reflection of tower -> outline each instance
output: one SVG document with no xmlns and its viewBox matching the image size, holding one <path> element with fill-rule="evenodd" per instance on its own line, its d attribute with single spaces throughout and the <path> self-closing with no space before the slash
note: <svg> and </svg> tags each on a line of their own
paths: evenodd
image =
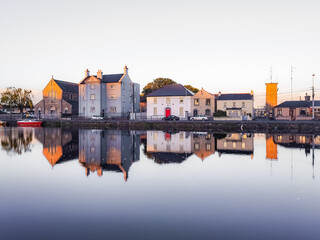
<svg viewBox="0 0 320 240">
<path fill-rule="evenodd" d="M 269 119 L 270 118 L 274 118 L 273 108 L 277 105 L 277 84 L 279 83 L 266 83 L 266 113 Z"/>
<path fill-rule="evenodd" d="M 266 158 L 271 160 L 275 160 L 279 159 L 277 157 L 277 144 L 274 143 L 273 138 L 272 136 L 266 136 Z"/>
</svg>

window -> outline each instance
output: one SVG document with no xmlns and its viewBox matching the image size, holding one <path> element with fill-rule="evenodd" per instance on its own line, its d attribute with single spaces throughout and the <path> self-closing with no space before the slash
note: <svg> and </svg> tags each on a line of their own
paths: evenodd
<svg viewBox="0 0 320 240">
<path fill-rule="evenodd" d="M 116 95 L 112 94 L 111 96 L 110 94 L 110 98 L 111 100 L 115 100 L 116 99 Z"/>
<path fill-rule="evenodd" d="M 200 150 L 200 144 L 199 143 L 195 143 L 194 146 L 194 150 Z"/>
<path fill-rule="evenodd" d="M 114 106 L 110 107 L 110 112 L 116 112 L 116 108 L 117 107 Z"/>
<path fill-rule="evenodd" d="M 72 101 L 72 94 L 70 94 L 70 98 Z"/>
<path fill-rule="evenodd" d="M 95 94 L 91 94 L 90 97 L 91 100 L 95 100 Z"/>
<path fill-rule="evenodd" d="M 90 150 L 91 153 L 95 153 L 95 147 L 91 147 Z"/>
<path fill-rule="evenodd" d="M 170 98 L 166 98 L 166 104 L 170 104 Z"/>
<path fill-rule="evenodd" d="M 211 116 L 211 112 L 210 109 L 206 109 L 205 112 L 206 117 L 207 116 Z"/>
<path fill-rule="evenodd" d="M 85 113 L 85 107 L 83 107 L 83 113 Z"/>
<path fill-rule="evenodd" d="M 117 140 L 117 135 L 113 134 L 111 135 L 110 136 L 110 140 L 114 140 L 113 141 Z"/>
<path fill-rule="evenodd" d="M 280 134 L 278 137 L 277 135 L 277 140 L 280 141 L 282 141 L 282 136 Z"/>
<path fill-rule="evenodd" d="M 182 107 L 179 108 L 180 111 L 179 112 L 180 114 L 178 115 L 183 116 L 184 114 L 184 108 Z"/>
<path fill-rule="evenodd" d="M 116 85 L 113 84 L 111 85 L 110 86 L 111 89 L 116 89 Z"/>
<path fill-rule="evenodd" d="M 233 107 L 236 107 L 236 102 L 233 102 Z"/>
<path fill-rule="evenodd" d="M 90 89 L 95 89 L 95 84 L 90 84 Z"/>
<path fill-rule="evenodd" d="M 245 149 L 246 145 L 245 142 L 242 142 L 242 149 Z"/>
<path fill-rule="evenodd" d="M 233 142 L 233 148 L 236 148 L 236 142 Z"/>
<path fill-rule="evenodd" d="M 211 99 L 206 99 L 206 105 L 211 105 Z"/>
<path fill-rule="evenodd" d="M 302 116 L 306 116 L 306 110 L 304 109 L 300 109 L 300 115 Z"/>
<path fill-rule="evenodd" d="M 279 108 L 277 110 L 277 115 L 282 115 L 282 110 L 283 109 Z"/>
<path fill-rule="evenodd" d="M 138 102 L 137 101 L 136 97 L 135 99 L 134 97 L 134 103 Z"/>
<path fill-rule="evenodd" d="M 90 107 L 90 112 L 95 112 L 95 107 Z"/>
<path fill-rule="evenodd" d="M 116 148 L 114 147 L 110 147 L 110 151 L 113 152 L 117 151 L 116 150 Z"/>
<path fill-rule="evenodd" d="M 182 132 L 181 131 L 179 137 L 180 135 L 180 140 L 183 141 L 184 139 L 184 133 Z"/>
<path fill-rule="evenodd" d="M 157 104 L 157 98 L 153 98 L 153 103 L 156 104 Z"/>
<path fill-rule="evenodd" d="M 180 97 L 179 102 L 181 104 L 183 104 L 184 100 L 183 101 L 183 97 Z"/>
<path fill-rule="evenodd" d="M 199 105 L 199 99 L 194 99 L 194 105 L 197 106 Z"/>
<path fill-rule="evenodd" d="M 157 136 L 158 136 L 157 132 L 154 132 L 153 135 L 153 140 L 156 141 L 157 140 Z"/>
<path fill-rule="evenodd" d="M 242 102 L 242 107 L 245 107 L 245 102 Z"/>
<path fill-rule="evenodd" d="M 205 147 L 206 149 L 206 151 L 211 151 L 211 144 L 210 143 L 206 143 Z"/>
<path fill-rule="evenodd" d="M 157 107 L 154 107 L 153 110 L 153 115 L 157 115 Z"/>
</svg>

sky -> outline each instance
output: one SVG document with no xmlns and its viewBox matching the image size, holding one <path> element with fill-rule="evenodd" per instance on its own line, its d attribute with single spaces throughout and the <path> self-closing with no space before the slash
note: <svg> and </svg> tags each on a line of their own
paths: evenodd
<svg viewBox="0 0 320 240">
<path fill-rule="evenodd" d="M 30 89 L 34 89 L 38 95 L 53 75 L 55 79 L 65 80 L 77 83 L 81 81 L 87 68 L 95 75 L 99 68 L 106 74 L 121 73 L 126 64 L 129 69 L 129 74 L 132 80 L 140 84 L 141 90 L 149 82 L 159 77 L 170 78 L 181 84 L 188 84 L 215 93 L 248 92 L 255 91 L 255 105 L 263 105 L 265 100 L 265 83 L 270 81 L 270 71 L 272 67 L 272 80 L 279 83 L 279 103 L 285 100 L 290 100 L 291 82 L 291 66 L 293 66 L 293 82 L 294 100 L 310 92 L 312 85 L 312 74 L 316 74 L 315 79 L 316 97 L 320 98 L 320 1 L 277 0 L 207 1 L 203 0 L 191 1 L 187 0 L 135 1 L 118 0 L 114 1 L 84 0 L 26 1 L 1 1 L 0 28 L 1 33 L 0 44 L 0 68 L 1 74 L 0 89 L 12 86 Z"/>
</svg>

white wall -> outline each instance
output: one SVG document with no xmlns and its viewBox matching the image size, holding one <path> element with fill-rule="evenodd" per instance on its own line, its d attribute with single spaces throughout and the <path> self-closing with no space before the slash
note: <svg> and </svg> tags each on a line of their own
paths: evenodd
<svg viewBox="0 0 320 240">
<path fill-rule="evenodd" d="M 192 152 L 191 135 L 190 135 L 186 132 L 181 132 L 174 134 L 170 134 L 170 138 L 166 138 L 166 133 L 161 131 L 148 131 L 147 134 L 147 152 L 160 152 L 181 153 L 190 153 Z"/>
<path fill-rule="evenodd" d="M 191 115 L 191 105 L 192 97 L 190 96 L 170 96 L 168 97 L 147 97 L 147 115 L 148 119 L 160 119 L 165 116 L 165 109 L 169 107 L 170 109 L 171 107 L 171 115 L 179 116 L 181 120 L 182 119 L 186 119 L 187 118 L 186 113 L 187 110 L 189 115 L 190 113 Z M 180 115 L 180 107 L 183 107 L 183 115 Z M 154 107 L 158 108 L 157 109 L 157 113 L 155 116 L 154 111 Z M 171 99 L 169 104 L 168 105 L 167 101 L 167 98 Z M 157 98 L 157 103 L 154 103 L 154 98 Z M 180 103 L 180 98 L 182 98 L 184 103 Z"/>
</svg>

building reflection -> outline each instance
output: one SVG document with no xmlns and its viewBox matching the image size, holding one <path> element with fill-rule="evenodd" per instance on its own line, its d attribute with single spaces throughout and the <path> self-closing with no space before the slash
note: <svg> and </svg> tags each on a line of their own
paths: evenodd
<svg viewBox="0 0 320 240">
<path fill-rule="evenodd" d="M 191 148 L 192 139 L 189 132 L 184 132 L 172 133 L 160 131 L 147 131 L 147 145 L 146 150 L 147 148 L 148 157 L 154 159 L 157 163 L 161 164 L 166 163 L 180 163 L 187 159 L 192 153 L 192 146 Z"/>
<path fill-rule="evenodd" d="M 243 154 L 250 155 L 252 159 L 253 158 L 254 150 L 254 139 L 253 134 L 245 133 L 228 133 L 225 138 L 219 139 L 217 141 L 217 150 L 219 154 L 220 157 L 221 155 L 222 154 Z"/>
<path fill-rule="evenodd" d="M 158 131 L 147 131 L 146 149 L 146 154 L 148 158 L 153 159 L 157 163 L 161 164 L 168 163 L 181 163 L 187 159 L 193 154 L 203 160 L 211 155 L 215 153 L 215 138 L 213 134 L 204 132 L 182 132 L 174 133 Z"/>
<path fill-rule="evenodd" d="M 112 130 L 93 130 L 81 129 L 79 132 L 79 162 L 85 169 L 87 177 L 90 173 L 97 172 L 98 176 L 102 176 L 104 171 L 112 171 L 121 172 L 124 174 L 124 178 L 127 182 L 129 169 L 131 167 L 132 163 L 138 161 L 140 157 L 140 135 L 135 132 Z"/>
<path fill-rule="evenodd" d="M 206 158 L 215 153 L 215 138 L 213 134 L 209 133 L 193 133 L 192 136 L 192 152 L 197 156 L 203 161 Z"/>
<path fill-rule="evenodd" d="M 54 165 L 63 163 L 67 161 L 73 160 L 78 158 L 78 132 L 65 129 L 57 128 L 35 128 L 35 136 L 43 145 L 43 154 L 53 168 Z"/>
<path fill-rule="evenodd" d="M 304 149 L 306 155 L 310 154 L 311 152 L 312 147 L 316 148 L 320 148 L 320 136 L 307 135 L 295 134 L 277 134 L 273 135 L 273 143 L 287 148 L 295 148 Z"/>
</svg>

